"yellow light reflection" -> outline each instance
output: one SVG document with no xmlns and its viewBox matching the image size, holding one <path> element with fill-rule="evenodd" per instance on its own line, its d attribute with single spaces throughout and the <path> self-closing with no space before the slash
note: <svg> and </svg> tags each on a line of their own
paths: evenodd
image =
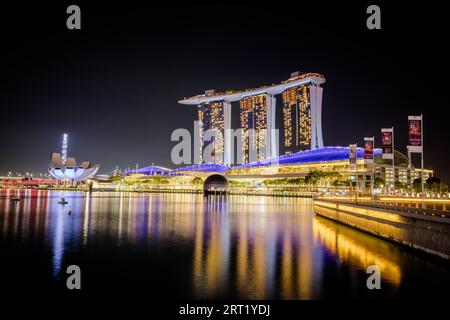
<svg viewBox="0 0 450 320">
<path fill-rule="evenodd" d="M 315 217 L 313 224 L 313 233 L 320 239 L 331 252 L 338 255 L 340 259 L 356 265 L 364 270 L 370 265 L 376 265 L 380 267 L 382 278 L 388 281 L 398 287 L 402 279 L 402 275 L 399 260 L 399 249 L 394 247 L 394 245 L 386 242 L 382 242 L 378 239 L 341 225 L 336 225 L 335 223 L 320 217 Z"/>
</svg>

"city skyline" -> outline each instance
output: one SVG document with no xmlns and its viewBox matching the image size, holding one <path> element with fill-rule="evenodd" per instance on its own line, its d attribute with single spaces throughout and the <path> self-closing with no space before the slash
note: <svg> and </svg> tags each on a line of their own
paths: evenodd
<svg viewBox="0 0 450 320">
<path fill-rule="evenodd" d="M 196 5 L 175 9 L 176 24 L 172 25 L 158 19 L 146 19 L 147 8 L 139 7 L 122 9 L 97 7 L 90 4 L 83 6 L 83 26 L 79 33 L 69 33 L 64 24 L 66 6 L 33 7 L 36 17 L 12 5 L 4 5 L 10 14 L 1 23 L 4 31 L 16 20 L 21 22 L 15 36 L 4 33 L 6 48 L 3 69 L 1 102 L 7 122 L 2 128 L 1 153 L 9 155 L 0 159 L 0 172 L 23 171 L 44 172 L 48 163 L 48 156 L 61 142 L 55 136 L 66 130 L 74 143 L 73 153 L 102 164 L 101 172 L 108 172 L 118 165 L 125 168 L 152 163 L 170 167 L 170 133 L 176 128 L 186 128 L 193 132 L 192 119 L 196 118 L 196 110 L 181 107 L 175 102 L 182 97 L 209 88 L 247 88 L 282 80 L 293 70 L 311 70 L 326 75 L 327 85 L 324 94 L 323 125 L 324 145 L 347 145 L 355 142 L 362 143 L 364 136 L 377 135 L 379 128 L 394 126 L 396 130 L 396 149 L 406 154 L 408 115 L 424 113 L 424 131 L 425 167 L 434 169 L 437 175 L 449 181 L 450 173 L 447 167 L 448 151 L 440 144 L 450 138 L 445 130 L 446 112 L 441 103 L 446 92 L 442 82 L 423 82 L 431 72 L 438 69 L 444 57 L 437 44 L 426 37 L 440 25 L 439 18 L 408 26 L 406 17 L 420 14 L 416 8 L 399 9 L 386 4 L 382 30 L 371 32 L 365 26 L 365 5 L 358 6 L 332 5 L 317 10 L 317 4 L 306 5 L 314 15 L 301 14 L 301 19 L 292 19 L 294 14 L 275 8 L 270 14 L 250 5 L 243 5 L 240 12 L 233 12 L 236 23 L 212 26 L 209 31 L 198 30 L 199 24 L 191 17 L 204 14 L 211 9 Z M 252 34 L 251 43 L 256 43 L 265 37 L 257 31 L 266 31 L 275 44 L 282 44 L 319 18 L 320 22 L 313 31 L 302 33 L 302 42 L 289 42 L 289 51 L 283 46 L 268 46 L 262 51 L 250 45 L 242 46 Z M 259 27 L 242 18 L 251 10 L 257 10 L 268 23 Z M 222 38 L 230 36 L 230 46 L 212 46 L 216 37 Z M 230 11 L 225 5 L 215 4 L 218 14 L 229 15 Z M 238 128 L 240 120 L 238 113 L 234 111 L 230 126 Z M 183 40 L 200 38 L 208 51 L 199 50 L 198 43 Z M 154 33 L 156 25 L 168 26 L 162 36 Z M 72 110 L 71 117 L 60 118 L 61 110 Z M 278 98 L 276 109 L 281 112 L 283 102 Z M 44 10 L 46 18 L 44 22 L 37 18 Z M 282 120 L 282 113 L 277 113 L 277 121 Z M 42 28 L 30 28 L 37 22 Z M 346 123 L 351 123 L 351 129 L 344 129 Z M 20 126 L 27 122 L 26 131 Z M 416 42 L 418 36 L 425 44 Z M 106 51 L 113 53 L 105 58 Z M 375 147 L 381 143 L 376 138 Z"/>
<path fill-rule="evenodd" d="M 449 65 L 445 41 L 448 28 L 445 6 L 361 1 L 355 2 L 280 1 L 268 4 L 254 1 L 238 2 L 127 3 L 71 2 L 0 3 L 2 48 L 0 55 L 0 212 L 1 284 L 7 297 L 24 305 L 37 300 L 93 301 L 104 311 L 99 299 L 133 301 L 133 309 L 122 304 L 112 309 L 136 310 L 136 298 L 146 298 L 146 315 L 167 318 L 289 318 L 301 314 L 306 300 L 362 302 L 404 301 L 419 300 L 429 312 L 429 302 L 443 299 L 450 284 L 450 184 L 447 75 Z M 336 315 L 361 314 L 333 308 L 321 308 Z"/>
</svg>

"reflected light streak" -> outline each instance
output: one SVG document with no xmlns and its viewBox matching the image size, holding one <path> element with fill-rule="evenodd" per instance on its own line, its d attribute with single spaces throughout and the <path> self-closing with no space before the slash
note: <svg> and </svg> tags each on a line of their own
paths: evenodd
<svg viewBox="0 0 450 320">
<path fill-rule="evenodd" d="M 342 261 L 349 261 L 364 270 L 370 265 L 374 264 L 379 266 L 384 279 L 388 280 L 389 282 L 398 287 L 401 283 L 402 277 L 401 268 L 395 257 L 396 253 L 392 251 L 393 245 L 386 243 L 380 242 L 380 240 L 342 226 L 337 226 L 333 223 L 322 218 L 314 218 L 313 229 L 315 234 L 325 245 L 330 251 L 339 256 Z"/>
<path fill-rule="evenodd" d="M 89 229 L 90 208 L 90 206 L 91 196 L 89 195 L 88 194 L 85 200 L 85 203 L 83 217 L 83 246 L 87 246 L 88 241 Z"/>
</svg>

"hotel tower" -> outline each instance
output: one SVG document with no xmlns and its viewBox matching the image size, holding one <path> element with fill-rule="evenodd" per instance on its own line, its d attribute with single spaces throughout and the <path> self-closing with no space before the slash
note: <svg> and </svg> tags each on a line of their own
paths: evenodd
<svg viewBox="0 0 450 320">
<path fill-rule="evenodd" d="M 323 142 L 321 126 L 321 105 L 323 88 L 312 83 L 288 87 L 282 94 L 283 102 L 283 130 L 285 153 L 289 154 L 323 147 Z M 289 80 L 294 80 L 300 75 L 294 72 Z"/>
<path fill-rule="evenodd" d="M 276 156 L 276 149 L 272 142 L 271 135 L 275 126 L 275 107 L 276 101 L 274 97 L 265 93 L 263 94 L 255 95 L 243 97 L 240 101 L 240 122 L 242 130 L 242 163 L 247 163 L 252 161 L 261 160 Z"/>
<path fill-rule="evenodd" d="M 209 102 L 205 102 L 199 105 L 198 106 L 199 134 L 200 138 L 200 161 L 208 160 L 214 163 L 222 164 L 226 162 L 224 158 L 225 154 L 225 128 L 230 128 L 230 104 L 224 101 L 213 101 Z M 209 149 L 209 154 L 205 154 L 205 147 L 209 144 L 213 144 Z M 204 156 L 208 158 L 204 160 Z"/>
<path fill-rule="evenodd" d="M 286 153 L 289 154 L 323 147 L 323 143 L 321 123 L 322 97 L 323 89 L 321 85 L 326 81 L 322 75 L 315 73 L 302 73 L 296 72 L 291 74 L 289 79 L 279 84 L 251 89 L 235 91 L 218 92 L 214 90 L 208 90 L 203 94 L 180 100 L 179 103 L 189 105 L 196 105 L 198 109 L 200 144 L 200 162 L 212 162 L 229 166 L 235 163 L 244 163 L 278 157 L 279 153 L 278 133 L 275 127 L 276 109 L 276 95 L 282 95 L 282 108 L 283 125 L 281 129 Z M 231 103 L 239 101 L 242 150 L 242 156 L 234 158 L 233 153 L 235 136 L 231 131 Z M 203 154 L 209 158 L 204 159 Z"/>
</svg>

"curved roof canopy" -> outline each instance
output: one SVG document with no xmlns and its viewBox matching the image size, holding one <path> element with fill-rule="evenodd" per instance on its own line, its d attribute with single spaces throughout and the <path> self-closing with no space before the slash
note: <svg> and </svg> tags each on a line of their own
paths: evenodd
<svg viewBox="0 0 450 320">
<path fill-rule="evenodd" d="M 325 147 L 320 149 L 311 150 L 280 156 L 275 158 L 252 162 L 247 164 L 239 165 L 232 168 L 233 169 L 249 168 L 254 167 L 276 165 L 287 165 L 307 163 L 321 162 L 345 160 L 349 158 L 349 147 Z M 363 158 L 364 154 L 364 148 L 357 148 L 357 158 Z M 381 149 L 374 149 L 374 155 L 376 156 L 381 155 Z"/>
<path fill-rule="evenodd" d="M 131 170 L 126 173 L 128 174 L 138 174 L 155 175 L 167 173 L 172 170 L 171 169 L 159 166 L 151 165 L 153 166 L 149 166 L 137 169 L 138 170 Z"/>
<path fill-rule="evenodd" d="M 192 171 L 205 172 L 215 172 L 222 173 L 230 169 L 229 168 L 228 166 L 212 163 L 201 163 L 203 164 L 199 164 L 180 168 L 174 169 L 170 171 L 170 174 L 174 174 Z"/>
<path fill-rule="evenodd" d="M 238 101 L 244 97 L 267 93 L 265 94 L 275 95 L 280 94 L 287 89 L 297 86 L 312 83 L 319 85 L 325 83 L 325 79 L 322 75 L 315 73 L 306 73 L 291 78 L 279 84 L 268 86 L 264 86 L 256 88 L 239 91 L 215 92 L 211 92 L 207 91 L 206 93 L 183 99 L 178 101 L 180 104 L 191 105 L 197 105 L 204 103 L 215 101 L 225 101 L 229 102 Z"/>
<path fill-rule="evenodd" d="M 202 172 L 223 173 L 229 170 L 268 166 L 289 165 L 324 162 L 335 161 L 341 161 L 348 160 L 349 156 L 349 147 L 325 147 L 320 149 L 311 150 L 280 156 L 275 158 L 252 162 L 247 164 L 238 165 L 230 168 L 230 167 L 224 165 L 212 163 L 206 163 L 188 166 L 175 169 L 169 171 L 168 174 L 171 175 L 181 174 L 189 172 Z M 374 149 L 374 155 L 378 164 L 381 160 L 382 149 Z M 357 148 L 357 158 L 363 159 L 364 155 L 364 148 Z M 406 157 L 396 151 L 396 157 Z M 167 168 L 162 168 L 167 170 Z"/>
</svg>

